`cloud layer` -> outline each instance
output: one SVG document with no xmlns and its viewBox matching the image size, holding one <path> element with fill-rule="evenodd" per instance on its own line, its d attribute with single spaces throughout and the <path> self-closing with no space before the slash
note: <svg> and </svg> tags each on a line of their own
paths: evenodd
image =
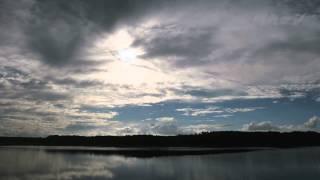
<svg viewBox="0 0 320 180">
<path fill-rule="evenodd" d="M 121 1 L 87 0 L 20 0 L 16 1 L 4 0 L 0 3 L 0 128 L 2 135 L 17 135 L 80 134 L 90 135 L 146 133 L 155 134 L 166 134 L 189 133 L 212 130 L 235 130 L 244 128 L 250 130 L 290 130 L 279 126 L 277 121 L 283 121 L 298 130 L 315 129 L 318 119 L 311 119 L 303 125 L 303 119 L 319 116 L 317 109 L 320 97 L 320 71 L 319 46 L 320 42 L 319 3 L 314 0 L 309 0 L 302 3 L 296 0 L 267 1 L 245 0 L 236 1 L 230 0 L 171 1 L 129 0 Z M 286 113 L 272 114 L 278 106 L 284 109 Z M 160 120 L 156 118 L 169 117 L 174 119 Z M 140 114 L 130 108 L 142 110 Z M 302 115 L 298 117 L 292 116 L 296 112 Z M 155 121 L 150 124 L 145 119 Z"/>
</svg>

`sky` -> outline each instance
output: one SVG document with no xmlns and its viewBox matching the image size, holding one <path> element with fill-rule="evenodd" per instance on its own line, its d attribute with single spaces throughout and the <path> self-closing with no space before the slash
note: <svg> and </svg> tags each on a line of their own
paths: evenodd
<svg viewBox="0 0 320 180">
<path fill-rule="evenodd" d="M 138 0 L 6 0 L 0 0 L 0 136 L 45 136 L 53 134 L 94 136 L 99 135 L 121 135 L 144 134 L 167 135 L 199 133 L 205 131 L 223 131 L 227 130 L 252 131 L 319 131 L 320 111 L 320 2 L 315 0 Z"/>
</svg>

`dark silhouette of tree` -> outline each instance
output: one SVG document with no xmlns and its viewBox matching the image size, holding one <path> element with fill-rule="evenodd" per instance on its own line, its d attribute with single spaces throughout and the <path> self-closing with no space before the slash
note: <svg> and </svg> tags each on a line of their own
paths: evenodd
<svg viewBox="0 0 320 180">
<path fill-rule="evenodd" d="M 313 146 L 320 146 L 320 134 L 316 132 L 253 132 L 231 131 L 220 131 L 218 132 L 204 132 L 199 134 L 187 135 L 167 136 L 145 135 L 115 136 L 96 136 L 92 137 L 76 136 L 65 136 L 53 135 L 45 138 L 19 137 L 0 137 L 0 145 L 33 145 L 56 146 L 87 146 L 110 147 L 233 147 L 237 148 L 242 147 L 270 147 L 285 148 L 290 147 Z"/>
</svg>

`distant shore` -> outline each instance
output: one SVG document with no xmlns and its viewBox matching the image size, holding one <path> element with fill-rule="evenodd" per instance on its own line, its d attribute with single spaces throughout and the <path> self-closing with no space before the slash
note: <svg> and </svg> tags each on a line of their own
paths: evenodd
<svg viewBox="0 0 320 180">
<path fill-rule="evenodd" d="M 127 148 L 121 147 L 123 148 L 95 147 L 90 147 L 72 146 L 74 147 L 66 146 L 68 147 L 62 146 L 0 146 L 0 151 L 2 147 L 3 148 L 8 148 L 12 150 L 14 149 L 21 150 L 42 150 L 48 153 L 53 153 L 76 154 L 82 154 L 105 155 L 119 155 L 127 157 L 131 157 L 148 158 L 152 157 L 173 156 L 198 155 L 226 154 L 233 153 L 249 152 L 253 151 L 264 150 L 270 150 L 275 148 L 205 148 L 187 147 L 171 148 L 173 147 L 150 148 L 146 147 L 138 148 Z"/>
<path fill-rule="evenodd" d="M 199 134 L 187 135 L 166 136 L 144 135 L 120 136 L 96 136 L 92 137 L 78 136 L 64 136 L 54 135 L 46 137 L 0 137 L 0 147 L 10 146 L 12 148 L 17 147 L 29 147 L 34 146 L 51 153 L 82 153 L 104 155 L 118 155 L 134 157 L 147 157 L 170 156 L 193 155 L 232 153 L 245 152 L 270 149 L 288 148 L 303 147 L 320 146 L 320 133 L 314 132 L 253 132 L 231 131 L 221 131 L 217 132 L 208 132 Z"/>
<path fill-rule="evenodd" d="M 120 136 L 94 136 L 90 137 L 80 136 L 64 136 L 54 135 L 46 137 L 0 137 L 0 146 L 6 146 L 19 145 L 28 146 L 32 145 L 39 146 L 74 146 L 97 147 L 191 147 L 198 148 L 202 147 L 215 148 L 235 148 L 233 149 L 256 147 L 282 148 L 310 146 L 320 146 L 320 133 L 314 132 L 254 132 L 232 131 L 220 131 L 216 132 L 208 132 L 199 134 L 187 135 L 166 136 L 144 135 Z"/>
</svg>

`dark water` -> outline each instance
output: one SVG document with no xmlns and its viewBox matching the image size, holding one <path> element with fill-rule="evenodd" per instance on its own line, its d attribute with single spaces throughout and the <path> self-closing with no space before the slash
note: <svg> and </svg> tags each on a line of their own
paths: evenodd
<svg viewBox="0 0 320 180">
<path fill-rule="evenodd" d="M 27 148 L 0 147 L 0 180 L 13 180 L 28 179 L 32 180 L 43 179 L 59 179 L 64 180 L 75 179 L 88 180 L 92 179 L 141 180 L 153 179 L 154 180 L 166 180 L 170 179 L 189 180 L 256 180 L 275 180 L 279 179 L 284 180 L 320 180 L 320 148 L 305 148 L 282 150 L 270 150 L 231 154 L 187 156 L 141 158 L 126 157 L 113 155 L 105 155 L 61 153 L 51 153 L 42 148 L 37 147 Z"/>
</svg>

